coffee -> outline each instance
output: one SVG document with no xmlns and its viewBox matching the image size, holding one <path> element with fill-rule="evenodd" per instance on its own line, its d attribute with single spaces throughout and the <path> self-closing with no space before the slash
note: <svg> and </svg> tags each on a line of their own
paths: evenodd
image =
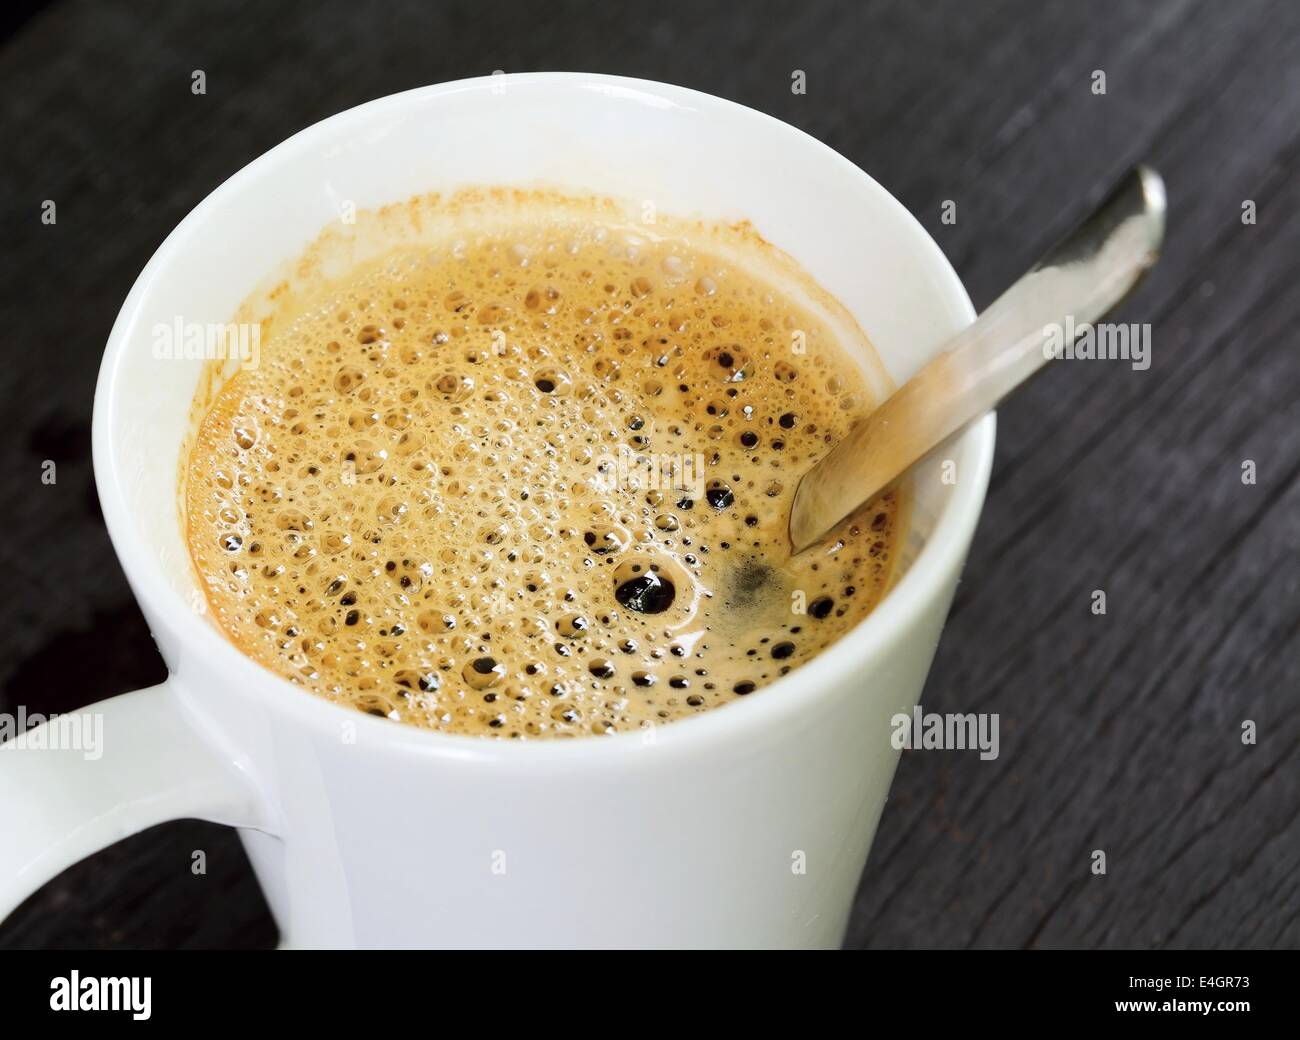
<svg viewBox="0 0 1300 1040">
<path fill-rule="evenodd" d="M 449 732 L 522 738 L 602 734 L 670 722 L 750 695 L 813 657 L 865 617 L 887 588 L 901 521 L 898 494 L 885 493 L 827 544 L 790 560 L 786 523 L 797 479 L 873 404 L 865 381 L 825 323 L 792 295 L 700 242 L 602 221 L 540 218 L 465 235 L 434 248 L 398 248 L 321 285 L 292 323 L 265 338 L 257 366 L 234 374 L 215 397 L 192 444 L 185 487 L 188 543 L 215 622 L 248 657 L 322 696 L 391 719 Z"/>
</svg>

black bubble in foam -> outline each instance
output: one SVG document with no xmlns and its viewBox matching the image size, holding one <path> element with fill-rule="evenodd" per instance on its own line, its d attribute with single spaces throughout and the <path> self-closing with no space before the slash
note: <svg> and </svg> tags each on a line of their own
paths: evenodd
<svg viewBox="0 0 1300 1040">
<path fill-rule="evenodd" d="M 706 496 L 709 503 L 713 508 L 720 510 L 727 508 L 734 502 L 734 496 L 730 488 L 725 484 L 719 481 L 712 481 L 706 491 Z"/>
<path fill-rule="evenodd" d="M 647 571 L 623 583 L 616 588 L 615 596 L 619 603 L 628 609 L 647 614 L 658 614 L 672 607 L 676 592 L 674 584 L 668 579 L 653 571 Z"/>
</svg>

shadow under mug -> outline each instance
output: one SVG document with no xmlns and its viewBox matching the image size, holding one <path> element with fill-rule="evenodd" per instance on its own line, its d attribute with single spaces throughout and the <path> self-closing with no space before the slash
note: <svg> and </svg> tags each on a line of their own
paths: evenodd
<svg viewBox="0 0 1300 1040">
<path fill-rule="evenodd" d="M 197 590 L 177 512 L 177 467 L 202 362 L 156 360 L 149 330 L 176 317 L 224 324 L 273 262 L 294 256 L 351 201 L 364 208 L 467 185 L 541 186 L 626 199 L 654 199 L 665 214 L 748 220 L 853 313 L 896 383 L 909 377 L 937 344 L 974 318 L 967 295 L 936 245 L 896 200 L 849 161 L 791 126 L 729 102 L 674 86 L 599 75 L 547 73 L 470 80 L 418 89 L 363 105 L 306 129 L 240 171 L 203 201 L 164 242 L 130 291 L 107 343 L 94 405 L 94 465 L 105 519 L 121 562 L 169 669 L 167 682 L 87 708 L 104 726 L 98 757 L 30 737 L 0 744 L 0 918 L 61 869 L 125 836 L 166 820 L 193 816 L 237 827 L 288 947 L 684 947 L 837 946 L 899 756 L 890 741 L 892 716 L 917 703 L 983 502 L 992 460 L 995 421 L 990 415 L 960 434 L 915 474 L 907 569 L 873 614 L 811 662 L 752 697 L 654 731 L 561 741 L 505 742 L 428 732 L 330 704 L 252 663 L 193 608 Z M 956 463 L 955 484 L 938 479 L 939 457 Z"/>
</svg>

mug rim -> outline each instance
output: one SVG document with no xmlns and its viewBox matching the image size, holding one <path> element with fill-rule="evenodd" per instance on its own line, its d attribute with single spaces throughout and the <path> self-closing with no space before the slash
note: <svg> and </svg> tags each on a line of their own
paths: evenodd
<svg viewBox="0 0 1300 1040">
<path fill-rule="evenodd" d="M 130 518 L 125 492 L 129 470 L 116 456 L 116 383 L 129 337 L 160 270 L 182 249 L 220 197 L 237 192 L 291 155 L 347 125 L 373 119 L 386 110 L 419 105 L 433 98 L 500 86 L 502 74 L 424 86 L 371 100 L 309 125 L 254 159 L 216 187 L 182 219 L 152 255 L 127 295 L 108 338 L 96 386 L 92 425 L 94 473 L 105 524 L 135 597 L 172 623 L 185 652 L 205 655 L 236 689 L 245 687 L 270 710 L 337 740 L 340 722 L 351 720 L 356 727 L 357 742 L 380 743 L 385 749 L 498 763 L 594 761 L 640 748 L 658 753 L 680 752 L 723 737 L 742 739 L 795 713 L 876 649 L 901 639 L 928 602 L 941 591 L 946 573 L 959 572 L 982 509 L 992 466 L 996 419 L 990 412 L 954 436 L 953 444 L 970 457 L 963 467 L 968 478 L 954 485 L 924 546 L 906 572 L 864 618 L 807 663 L 764 688 L 760 695 L 732 701 L 700 714 L 653 727 L 651 740 L 642 729 L 568 739 L 504 740 L 444 732 L 379 718 L 328 700 L 253 661 L 195 611 L 165 577 L 160 562 Z M 932 287 L 968 323 L 976 315 L 961 281 L 935 241 L 904 205 L 867 173 L 826 144 L 788 123 L 749 107 L 693 89 L 642 79 L 580 72 L 504 73 L 510 85 L 562 85 L 603 92 L 621 100 L 697 110 L 710 108 L 728 118 L 765 124 L 768 130 L 791 135 L 832 163 L 848 169 L 866 194 L 901 217 L 930 270 Z M 167 662 L 174 679 L 178 662 Z"/>
</svg>

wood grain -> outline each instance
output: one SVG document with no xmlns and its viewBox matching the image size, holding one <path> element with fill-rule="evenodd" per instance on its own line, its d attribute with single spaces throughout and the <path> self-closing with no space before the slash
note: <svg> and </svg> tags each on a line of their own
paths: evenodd
<svg viewBox="0 0 1300 1040">
<path fill-rule="evenodd" d="M 294 131 L 353 104 L 412 86 L 501 70 L 585 69 L 665 80 L 720 94 L 792 122 L 848 156 L 896 194 L 936 237 L 982 308 L 1141 158 L 1165 174 L 1171 203 L 1164 261 L 1118 320 L 1153 323 L 1151 370 L 1088 362 L 1058 363 L 1001 410 L 993 489 L 925 695 L 926 710 L 1001 713 L 1001 757 L 988 763 L 967 752 L 906 752 L 854 907 L 849 947 L 1295 947 L 1300 944 L 1300 150 L 1300 7 L 1291 2 L 1003 3 L 522 4 L 470 1 L 433 4 L 56 3 L 19 24 L 0 52 L 6 162 L 0 170 L 6 351 L 0 394 L 8 435 L 0 440 L 8 593 L 0 602 L 0 710 L 61 711 L 159 680 L 164 672 L 108 543 L 94 498 L 87 434 L 98 358 L 116 311 L 139 270 L 173 225 L 225 177 Z M 187 821 L 155 828 L 65 872 L 0 926 L 0 947 L 270 947 L 276 932 L 233 832 Z M 190 875 L 190 852 L 208 851 L 208 875 Z M 57 226 L 39 222 L 43 199 L 58 201 Z M 194 68 L 208 73 L 208 95 L 189 93 Z M 1092 876 L 1089 855 L 1106 851 L 1108 875 Z M 57 485 L 40 484 L 45 459 L 57 462 Z M 1257 723 L 1258 744 L 1242 745 L 1241 723 Z M 1107 593 L 1105 616 L 1089 611 L 1094 589 Z M 807 73 L 807 94 L 791 94 L 794 69 Z M 1257 464 L 1257 484 L 1241 483 L 1245 459 Z M 1242 224 L 1243 201 L 1254 200 L 1258 223 Z M 1096 69 L 1106 72 L 1106 95 L 1090 91 Z M 944 200 L 956 202 L 956 223 L 940 221 Z"/>
</svg>

